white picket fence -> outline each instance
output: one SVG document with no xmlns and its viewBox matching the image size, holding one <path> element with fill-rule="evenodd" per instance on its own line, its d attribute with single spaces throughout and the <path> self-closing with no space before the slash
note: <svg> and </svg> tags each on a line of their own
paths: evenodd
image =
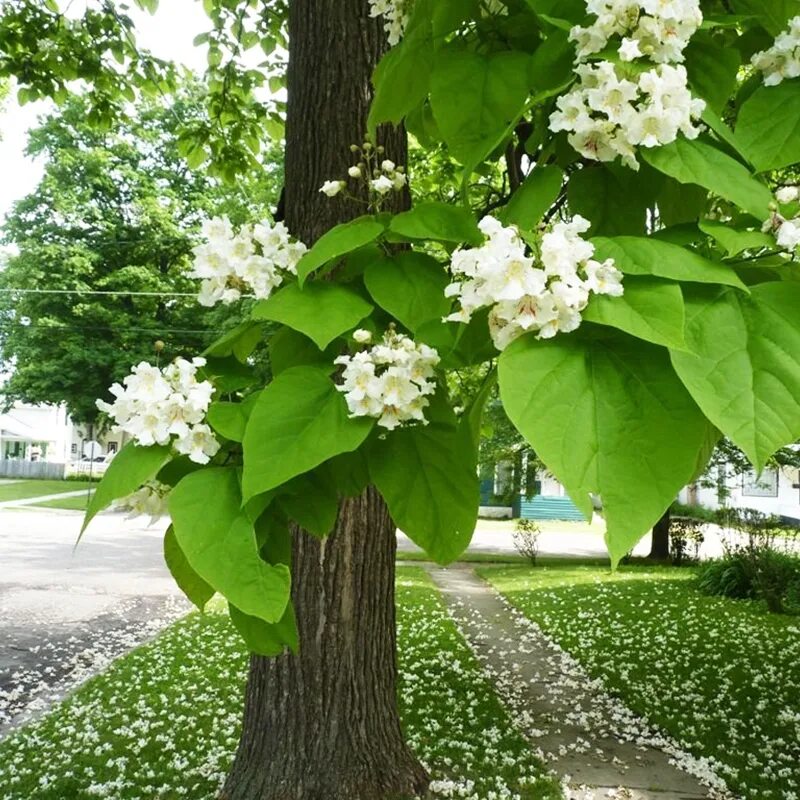
<svg viewBox="0 0 800 800">
<path fill-rule="evenodd" d="M 8 459 L 0 459 L 0 478 L 19 478 L 42 479 L 59 480 L 64 479 L 66 472 L 66 465 L 62 463 L 36 462 Z"/>
</svg>

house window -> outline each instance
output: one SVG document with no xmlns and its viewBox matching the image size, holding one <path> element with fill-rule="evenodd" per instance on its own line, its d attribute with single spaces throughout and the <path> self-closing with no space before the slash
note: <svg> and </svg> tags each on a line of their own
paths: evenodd
<svg viewBox="0 0 800 800">
<path fill-rule="evenodd" d="M 71 453 L 76 455 L 78 451 L 78 447 L 77 443 L 72 443 L 71 446 Z"/>
<path fill-rule="evenodd" d="M 113 454 L 117 453 L 118 447 L 118 443 L 115 441 L 109 441 L 107 444 L 107 454 Z"/>
<path fill-rule="evenodd" d="M 779 478 L 777 470 L 766 469 L 762 472 L 760 476 L 751 471 L 743 475 L 742 491 L 743 496 L 750 497 L 778 497 L 778 482 Z"/>
</svg>

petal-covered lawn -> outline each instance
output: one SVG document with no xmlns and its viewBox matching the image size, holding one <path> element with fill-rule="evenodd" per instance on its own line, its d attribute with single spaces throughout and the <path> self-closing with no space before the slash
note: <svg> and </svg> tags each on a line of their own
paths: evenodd
<svg viewBox="0 0 800 800">
<path fill-rule="evenodd" d="M 694 588 L 692 570 L 624 568 L 615 574 L 594 567 L 480 568 L 479 572 L 514 604 L 631 708 L 659 726 L 695 756 L 707 759 L 735 793 L 749 800 L 797 800 L 800 796 L 800 618 L 770 615 L 757 603 L 706 597 Z"/>
<path fill-rule="evenodd" d="M 45 717 L 0 743 L 0 800 L 88 800 L 97 797 L 107 800 L 212 800 L 222 781 L 237 743 L 247 656 L 225 615 L 212 613 L 202 616 L 194 613 L 169 628 L 155 641 L 121 659 Z M 437 796 L 485 800 L 548 800 L 561 796 L 559 786 L 544 770 L 508 716 L 422 569 L 400 569 L 398 583 L 401 712 L 408 738 L 434 778 L 433 789 Z"/>
</svg>

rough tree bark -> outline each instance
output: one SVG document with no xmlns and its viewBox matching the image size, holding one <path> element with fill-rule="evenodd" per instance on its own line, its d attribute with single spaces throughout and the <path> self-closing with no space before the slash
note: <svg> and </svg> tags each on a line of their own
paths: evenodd
<svg viewBox="0 0 800 800">
<path fill-rule="evenodd" d="M 670 539 L 669 535 L 671 518 L 671 513 L 669 509 L 667 510 L 653 527 L 652 536 L 651 550 L 648 557 L 653 560 L 666 561 L 670 559 Z"/>
<path fill-rule="evenodd" d="M 415 797 L 427 789 L 428 776 L 404 742 L 397 709 L 394 584 L 395 528 L 381 496 L 371 487 L 360 496 L 342 502 L 334 532 L 323 543 L 301 530 L 294 531 L 292 576 L 301 647 L 300 654 L 273 659 L 251 657 L 242 736 L 236 758 L 222 795 L 227 800 L 384 800 Z M 309 245 L 336 224 L 363 213 L 357 205 L 340 198 L 331 200 L 318 192 L 324 180 L 344 176 L 353 159 L 350 145 L 363 142 L 371 93 L 370 76 L 386 45 L 380 21 L 368 18 L 368 0 L 291 0 L 289 15 L 290 56 L 288 82 L 285 212 L 288 228 Z M 380 138 L 387 156 L 399 164 L 407 163 L 404 132 L 383 130 Z"/>
</svg>

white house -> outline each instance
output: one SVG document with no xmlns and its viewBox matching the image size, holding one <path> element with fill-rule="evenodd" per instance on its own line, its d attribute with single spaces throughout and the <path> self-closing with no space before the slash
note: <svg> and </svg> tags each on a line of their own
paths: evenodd
<svg viewBox="0 0 800 800">
<path fill-rule="evenodd" d="M 115 433 L 96 434 L 89 430 L 88 426 L 77 424 L 70 419 L 64 406 L 17 404 L 8 411 L 0 414 L 0 459 L 68 464 L 93 454 L 97 457 L 117 452 L 127 439 Z"/>
<path fill-rule="evenodd" d="M 775 515 L 800 522 L 800 471 L 796 468 L 783 467 L 776 469 L 766 469 L 759 478 L 752 472 L 740 476 L 720 475 L 717 487 L 687 487 L 679 494 L 679 500 L 684 503 L 716 509 L 724 505 L 737 508 L 752 508 L 769 515 Z"/>
</svg>

